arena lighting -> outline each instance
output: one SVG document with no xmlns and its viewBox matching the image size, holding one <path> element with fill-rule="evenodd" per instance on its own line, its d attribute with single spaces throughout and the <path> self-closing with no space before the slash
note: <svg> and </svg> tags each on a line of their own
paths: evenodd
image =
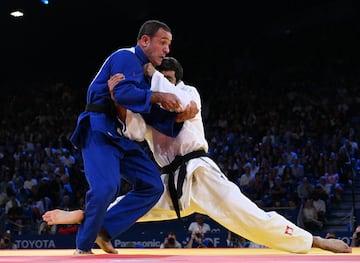
<svg viewBox="0 0 360 263">
<path fill-rule="evenodd" d="M 22 11 L 18 10 L 11 12 L 10 15 L 17 18 L 18 17 L 23 17 L 24 15 L 24 13 Z"/>
<path fill-rule="evenodd" d="M 31 6 L 36 3 L 24 3 L 23 0 L 19 1 L 15 0 L 14 3 L 11 4 L 12 8 L 12 10 L 8 13 L 14 18 L 23 18 L 28 10 L 26 9 L 30 9 L 31 11 Z M 49 6 L 50 0 L 37 0 L 39 4 L 40 1 L 41 3 L 41 5 Z M 12 1 L 14 0 L 10 0 Z M 33 9 L 32 11 L 34 11 Z M 3 0 L 0 0 L 1 1 Z"/>
</svg>

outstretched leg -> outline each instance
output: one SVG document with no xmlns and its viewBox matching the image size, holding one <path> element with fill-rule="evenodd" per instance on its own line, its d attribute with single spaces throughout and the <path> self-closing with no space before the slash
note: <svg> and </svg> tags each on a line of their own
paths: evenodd
<svg viewBox="0 0 360 263">
<path fill-rule="evenodd" d="M 339 239 L 326 239 L 319 236 L 314 236 L 313 238 L 313 242 L 312 247 L 316 248 L 320 248 L 326 250 L 336 253 L 350 253 L 352 252 L 352 248 L 348 246 L 345 242 Z"/>
<path fill-rule="evenodd" d="M 43 214 L 42 218 L 48 225 L 63 224 L 80 224 L 84 218 L 84 214 L 83 210 L 81 210 L 67 211 L 58 209 L 54 209 L 46 212 Z"/>
<path fill-rule="evenodd" d="M 57 209 L 46 212 L 43 216 L 43 220 L 47 222 L 49 225 L 60 224 L 72 224 L 81 223 L 84 217 L 83 210 L 66 211 Z M 352 248 L 348 246 L 345 242 L 339 239 L 326 239 L 319 236 L 314 236 L 313 238 L 312 247 L 318 248 L 336 253 L 352 253 Z M 118 254 L 117 250 L 115 250 L 110 241 L 103 237 L 99 234 L 96 240 L 97 245 L 106 252 L 111 253 Z"/>
<path fill-rule="evenodd" d="M 315 237 L 309 232 L 301 228 L 283 216 L 273 211 L 267 212 L 259 207 L 242 193 L 238 186 L 228 180 L 224 174 L 219 170 L 202 168 L 195 171 L 193 175 L 196 179 L 192 185 L 192 205 L 196 210 L 209 216 L 214 220 L 229 230 L 249 240 L 267 247 L 293 253 L 307 253 L 313 247 L 337 253 L 351 253 L 351 248 L 344 242 L 338 239 L 328 240 L 317 236 Z"/>
</svg>

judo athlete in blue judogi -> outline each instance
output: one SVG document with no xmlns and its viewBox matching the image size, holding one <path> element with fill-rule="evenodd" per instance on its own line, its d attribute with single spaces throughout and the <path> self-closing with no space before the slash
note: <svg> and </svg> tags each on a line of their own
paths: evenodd
<svg viewBox="0 0 360 263">
<path fill-rule="evenodd" d="M 75 254 L 90 254 L 95 241 L 103 249 L 110 253 L 117 253 L 116 250 L 106 249 L 106 242 L 126 230 L 155 205 L 161 196 L 164 190 L 159 171 L 147 153 L 134 141 L 121 135 L 127 127 L 115 113 L 107 84 L 107 80 L 113 75 L 120 72 L 124 74 L 124 79 L 114 89 L 115 100 L 126 109 L 143 114 L 148 123 L 163 133 L 175 137 L 182 127 L 182 123 L 177 121 L 180 102 L 176 96 L 172 94 L 151 91 L 149 79 L 144 76 L 143 65 L 150 62 L 154 65 L 160 65 L 162 60 L 169 52 L 172 36 L 170 28 L 164 23 L 153 20 L 149 20 L 143 24 L 139 31 L 136 46 L 129 48 L 117 50 L 108 57 L 90 85 L 87 92 L 87 104 L 84 112 L 79 115 L 77 125 L 71 139 L 72 143 L 82 151 L 86 177 L 90 188 L 86 194 L 86 200 L 83 225 L 81 224 L 77 233 Z M 108 207 L 120 193 L 120 174 L 127 181 L 132 184 L 133 188 L 119 204 L 107 214 L 106 213 Z"/>
</svg>

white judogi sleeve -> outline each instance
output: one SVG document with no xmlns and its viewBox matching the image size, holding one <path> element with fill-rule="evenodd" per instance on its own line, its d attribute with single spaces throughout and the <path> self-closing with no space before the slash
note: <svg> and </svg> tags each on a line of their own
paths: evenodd
<svg viewBox="0 0 360 263">
<path fill-rule="evenodd" d="M 170 83 L 168 79 L 161 73 L 156 70 L 152 77 L 151 86 L 151 90 L 157 92 L 162 92 L 175 94 L 180 100 L 182 109 L 185 109 L 192 99 L 190 94 L 182 89 L 178 89 L 174 84 Z M 132 140 L 143 141 L 145 137 L 145 134 L 148 128 L 145 122 L 142 117 L 140 113 L 135 113 L 127 109 L 126 122 L 126 130 L 123 135 Z M 195 102 L 198 104 L 199 99 Z"/>
<path fill-rule="evenodd" d="M 178 86 L 179 84 L 175 85 L 169 82 L 169 81 L 163 74 L 156 70 L 152 77 L 151 82 L 151 90 L 157 92 L 171 93 L 176 95 L 180 100 L 182 109 L 184 110 L 191 100 L 195 99 L 191 98 L 191 94 L 190 94 L 182 89 L 179 89 Z"/>
<path fill-rule="evenodd" d="M 150 127 L 147 130 L 145 137 L 154 155 L 156 162 L 162 167 L 167 165 L 173 161 L 176 155 L 184 155 L 196 150 L 203 149 L 206 153 L 208 150 L 208 144 L 205 138 L 201 112 L 201 101 L 200 96 L 196 88 L 192 86 L 186 85 L 181 80 L 176 86 L 172 84 L 159 72 L 155 72 L 152 78 L 152 90 L 157 91 L 172 93 L 178 96 L 182 103 L 182 107 L 186 107 L 190 102 L 191 100 L 195 102 L 200 112 L 191 120 L 186 120 L 180 132 L 176 138 L 169 137 Z"/>
</svg>

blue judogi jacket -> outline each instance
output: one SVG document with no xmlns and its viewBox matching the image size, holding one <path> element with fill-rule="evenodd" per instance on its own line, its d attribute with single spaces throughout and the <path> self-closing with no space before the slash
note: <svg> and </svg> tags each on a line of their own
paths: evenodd
<svg viewBox="0 0 360 263">
<path fill-rule="evenodd" d="M 152 91 L 150 89 L 150 80 L 144 76 L 143 67 L 149 61 L 139 46 L 134 46 L 136 47 L 120 49 L 111 54 L 105 61 L 97 74 L 89 86 L 87 93 L 87 104 L 108 104 L 113 103 L 111 99 L 107 82 L 109 78 L 117 73 L 121 73 L 125 75 L 125 79 L 119 82 L 114 89 L 114 96 L 117 102 L 125 108 L 137 113 L 141 113 L 147 123 L 167 136 L 175 137 L 179 132 L 183 123 L 175 123 L 176 113 L 164 110 L 159 105 L 150 103 Z M 84 132 L 90 125 L 92 129 L 103 132 L 112 136 L 117 136 L 116 128 L 117 130 L 116 122 L 106 114 L 102 114 L 85 111 L 79 115 L 77 125 L 73 134 L 70 139 L 76 147 L 81 147 Z"/>
</svg>

